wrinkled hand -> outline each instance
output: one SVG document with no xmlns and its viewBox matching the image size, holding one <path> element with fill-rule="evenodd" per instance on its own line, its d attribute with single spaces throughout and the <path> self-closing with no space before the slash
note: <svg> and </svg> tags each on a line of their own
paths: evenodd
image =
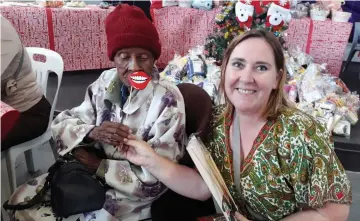
<svg viewBox="0 0 360 221">
<path fill-rule="evenodd" d="M 249 220 L 243 216 L 238 212 L 235 213 L 235 219 L 236 217 L 237 221 L 251 221 Z"/>
<path fill-rule="evenodd" d="M 90 132 L 88 137 L 98 142 L 102 142 L 111 145 L 115 146 L 119 146 L 123 144 L 128 139 L 130 134 L 131 134 L 131 129 L 127 126 L 123 124 L 108 121 L 104 121 L 100 126 L 96 127 Z"/>
<path fill-rule="evenodd" d="M 151 165 L 153 160 L 157 155 L 153 148 L 147 143 L 145 141 L 139 140 L 131 139 L 126 141 L 124 146 L 119 148 L 119 150 L 122 154 L 125 157 L 131 162 L 139 166 L 147 167 Z"/>
<path fill-rule="evenodd" d="M 100 165 L 102 159 L 97 156 L 93 153 L 90 152 L 84 148 L 80 147 L 79 147 L 74 150 L 74 155 L 76 159 L 77 160 L 83 164 L 89 169 L 93 172 L 97 172 L 96 171 Z"/>
</svg>

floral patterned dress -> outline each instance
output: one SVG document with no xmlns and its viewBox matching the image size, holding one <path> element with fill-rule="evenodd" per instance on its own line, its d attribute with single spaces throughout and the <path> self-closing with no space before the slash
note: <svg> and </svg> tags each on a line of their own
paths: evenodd
<svg viewBox="0 0 360 221">
<path fill-rule="evenodd" d="M 133 91 L 131 102 L 127 99 L 122 105 L 121 84 L 115 68 L 104 72 L 94 83 L 88 87 L 84 101 L 81 105 L 70 110 L 65 110 L 56 117 L 52 124 L 52 129 L 57 141 L 60 155 L 66 154 L 81 144 L 86 135 L 96 126 L 107 120 L 115 122 L 121 122 L 130 127 L 137 138 L 147 141 L 155 150 L 158 154 L 176 162 L 182 157 L 184 149 L 185 129 L 185 111 L 183 97 L 177 87 L 165 81 L 152 80 L 143 91 Z M 68 221 L 72 220 L 77 221 L 87 220 L 96 221 L 112 221 L 116 220 L 131 221 L 139 220 L 144 208 L 149 208 L 152 202 L 166 191 L 166 187 L 144 168 L 131 164 L 112 146 L 100 143 L 92 148 L 102 148 L 107 155 L 107 159 L 103 160 L 96 174 L 103 177 L 112 188 L 106 192 L 106 201 L 102 210 L 75 215 L 63 220 Z M 14 220 L 39 221 L 56 220 L 49 203 L 45 201 L 42 205 L 38 205 L 30 209 L 16 212 L 11 214 Z M 9 203 L 13 204 L 25 201 L 31 198 L 43 187 L 47 173 L 19 187 L 12 196 Z M 158 75 L 157 69 L 152 75 Z"/>
<path fill-rule="evenodd" d="M 212 128 L 211 141 L 206 145 L 223 177 L 241 213 L 252 220 L 279 220 L 289 215 L 305 209 L 323 207 L 325 203 L 351 204 L 351 186 L 344 169 L 334 151 L 333 141 L 328 131 L 310 116 L 295 109 L 287 109 L 276 119 L 267 121 L 254 141 L 252 149 L 240 164 L 240 188 L 236 187 L 234 176 L 233 153 L 230 143 L 230 130 L 233 120 L 233 111 L 227 111 L 224 106 L 216 107 L 214 120 L 211 124 Z M 206 217 L 199 220 L 224 220 L 218 216 Z"/>
</svg>

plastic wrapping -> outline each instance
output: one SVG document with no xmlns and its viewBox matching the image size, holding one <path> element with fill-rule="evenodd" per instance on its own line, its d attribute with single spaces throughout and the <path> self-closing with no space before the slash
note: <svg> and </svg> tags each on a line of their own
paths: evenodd
<svg viewBox="0 0 360 221">
<path fill-rule="evenodd" d="M 339 121 L 335 126 L 333 132 L 334 134 L 347 137 L 350 137 L 351 131 L 351 126 L 349 122 L 347 121 Z"/>
<path fill-rule="evenodd" d="M 218 94 L 221 74 L 220 67 L 216 65 L 215 60 L 211 59 L 205 59 L 203 46 L 198 46 L 189 50 L 188 54 L 183 57 L 177 54 L 174 57 L 169 63 L 162 73 L 160 73 L 160 77 L 167 80 L 171 81 L 175 84 L 184 83 L 191 83 L 196 85 L 204 89 L 208 93 L 212 100 L 215 105 L 223 104 L 224 100 L 219 98 Z"/>
<path fill-rule="evenodd" d="M 303 53 L 299 47 L 297 47 L 297 48 L 292 51 L 291 50 L 291 55 L 300 66 L 306 66 L 313 62 L 313 58 L 309 55 L 304 52 Z"/>
<path fill-rule="evenodd" d="M 304 17 L 308 17 L 310 9 L 310 4 L 308 3 L 300 3 L 302 4 L 297 4 L 295 7 L 291 8 L 291 12 L 292 18 L 299 19 Z"/>
<path fill-rule="evenodd" d="M 299 94 L 299 99 L 301 102 L 305 102 L 310 103 L 317 101 L 323 98 L 324 96 L 322 88 L 319 88 L 318 82 L 320 82 L 321 77 L 319 73 L 318 65 L 313 63 L 311 63 L 306 70 L 302 76 L 302 79 L 298 82 Z"/>
<path fill-rule="evenodd" d="M 193 0 L 192 7 L 195 8 L 205 10 L 211 10 L 213 6 L 213 1 L 211 0 Z"/>
</svg>

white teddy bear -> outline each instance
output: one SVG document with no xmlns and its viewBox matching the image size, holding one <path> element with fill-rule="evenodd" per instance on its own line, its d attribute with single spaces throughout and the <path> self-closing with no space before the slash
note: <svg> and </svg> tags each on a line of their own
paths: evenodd
<svg viewBox="0 0 360 221">
<path fill-rule="evenodd" d="M 236 3 L 235 8 L 235 12 L 237 21 L 239 22 L 240 28 L 251 28 L 253 19 L 254 7 L 253 5 L 245 4 L 239 1 Z"/>
</svg>

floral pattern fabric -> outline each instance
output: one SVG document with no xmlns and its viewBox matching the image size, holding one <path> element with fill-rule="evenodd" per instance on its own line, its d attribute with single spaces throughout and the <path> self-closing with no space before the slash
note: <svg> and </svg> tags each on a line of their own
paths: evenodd
<svg viewBox="0 0 360 221">
<path fill-rule="evenodd" d="M 287 109 L 276 119 L 268 121 L 262 128 L 254 142 L 250 152 L 241 163 L 240 176 L 240 191 L 235 186 L 232 159 L 232 150 L 230 146 L 230 127 L 232 123 L 233 114 L 222 106 L 216 108 L 214 120 L 211 125 L 212 129 L 211 140 L 206 145 L 218 167 L 234 199 L 237 203 L 241 213 L 252 220 L 279 220 L 293 213 L 310 208 L 314 209 L 323 207 L 325 203 L 351 204 L 351 186 L 344 169 L 334 151 L 333 141 L 329 132 L 310 116 L 295 109 Z M 219 219 L 206 217 L 202 220 L 215 220 Z"/>
<path fill-rule="evenodd" d="M 165 81 L 152 80 L 143 91 L 134 91 L 125 104 L 121 104 L 121 84 L 115 68 L 105 72 L 93 83 L 88 87 L 84 101 L 81 105 L 70 110 L 66 110 L 59 114 L 53 122 L 52 127 L 60 155 L 64 155 L 80 145 L 87 134 L 96 126 L 100 125 L 103 121 L 108 120 L 115 122 L 120 122 L 130 127 L 137 138 L 148 142 L 158 154 L 176 162 L 182 157 L 184 149 L 185 129 L 185 109 L 182 95 L 178 88 Z M 85 220 L 99 221 L 116 220 L 138 220 L 143 209 L 151 206 L 151 203 L 165 191 L 166 187 L 144 168 L 132 164 L 123 157 L 121 153 L 113 146 L 102 143 L 96 143 L 93 148 L 102 148 L 107 155 L 107 159 L 102 162 L 96 174 L 104 177 L 108 185 L 112 187 L 106 194 L 106 201 L 102 210 L 76 215 L 63 220 L 74 220 L 78 221 Z M 10 199 L 10 204 L 19 203 L 31 198 L 42 188 L 47 173 L 19 187 Z M 45 204 L 35 208 L 16 212 L 12 217 L 19 221 L 26 220 L 55 220 L 54 216 L 49 205 Z"/>
</svg>

